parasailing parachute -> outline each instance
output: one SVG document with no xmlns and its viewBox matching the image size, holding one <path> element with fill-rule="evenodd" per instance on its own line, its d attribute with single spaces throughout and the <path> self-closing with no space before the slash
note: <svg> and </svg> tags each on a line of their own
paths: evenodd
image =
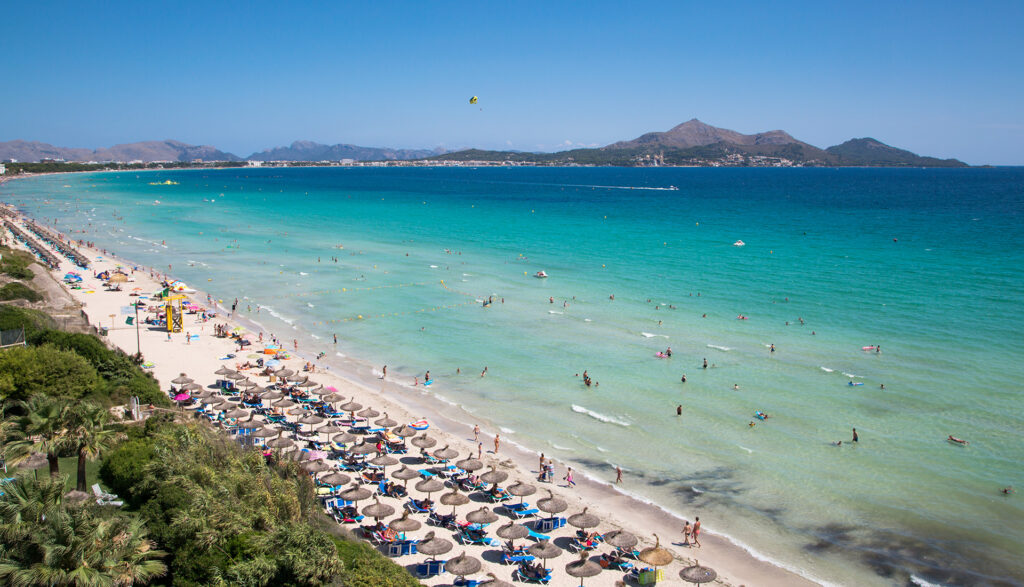
<svg viewBox="0 0 1024 587">
<path fill-rule="evenodd" d="M 474 96 L 470 98 L 469 103 L 472 104 L 477 104 L 478 100 L 478 96 Z"/>
</svg>

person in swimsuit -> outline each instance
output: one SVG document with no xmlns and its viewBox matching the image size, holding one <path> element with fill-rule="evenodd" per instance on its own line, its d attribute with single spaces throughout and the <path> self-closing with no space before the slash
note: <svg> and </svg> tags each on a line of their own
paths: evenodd
<svg viewBox="0 0 1024 587">
<path fill-rule="evenodd" d="M 692 529 L 691 525 L 689 521 L 685 521 L 685 524 L 683 530 L 684 537 L 684 541 L 683 545 L 688 546 L 690 545 L 690 540 Z"/>
<path fill-rule="evenodd" d="M 694 543 L 699 547 L 701 547 L 699 540 L 699 536 L 701 529 L 701 525 L 700 518 L 696 516 L 692 531 L 692 538 Z"/>
</svg>

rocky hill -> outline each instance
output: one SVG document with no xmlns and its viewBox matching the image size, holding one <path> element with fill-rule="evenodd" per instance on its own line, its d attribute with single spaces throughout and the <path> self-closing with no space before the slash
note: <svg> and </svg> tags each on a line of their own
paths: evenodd
<svg viewBox="0 0 1024 587">
<path fill-rule="evenodd" d="M 296 141 L 287 147 L 277 147 L 249 155 L 248 160 L 269 161 L 336 161 L 344 159 L 351 159 L 357 161 L 375 161 L 420 159 L 445 153 L 443 149 L 428 150 L 363 147 L 349 144 L 326 145 L 310 141 Z"/>
<path fill-rule="evenodd" d="M 211 146 L 192 145 L 172 140 L 141 142 L 115 145 L 109 148 L 92 149 L 58 147 L 50 144 L 33 141 L 14 140 L 0 143 L 0 160 L 15 160 L 23 162 L 37 162 L 44 159 L 62 160 L 72 162 L 125 162 L 139 160 L 144 162 L 163 161 L 188 162 L 195 160 L 210 161 L 240 161 L 238 157 L 230 153 L 223 152 Z"/>
</svg>

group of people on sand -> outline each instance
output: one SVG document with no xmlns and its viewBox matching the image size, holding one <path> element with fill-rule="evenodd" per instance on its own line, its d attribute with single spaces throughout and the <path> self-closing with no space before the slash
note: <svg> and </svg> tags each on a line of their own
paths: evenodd
<svg viewBox="0 0 1024 587">
<path fill-rule="evenodd" d="M 691 526 L 690 521 L 686 520 L 683 528 L 684 540 L 683 545 L 687 546 L 696 545 L 698 548 L 702 546 L 699 541 L 699 536 L 701 532 L 701 524 L 699 516 L 695 518 L 695 521 Z"/>
</svg>

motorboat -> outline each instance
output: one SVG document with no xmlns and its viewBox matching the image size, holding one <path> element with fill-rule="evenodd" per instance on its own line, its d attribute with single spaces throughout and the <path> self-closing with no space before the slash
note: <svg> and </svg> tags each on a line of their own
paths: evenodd
<svg viewBox="0 0 1024 587">
<path fill-rule="evenodd" d="M 541 270 L 537 272 L 536 272 L 534 276 L 534 277 L 539 278 L 547 278 L 548 276 L 545 271 Z"/>
<path fill-rule="evenodd" d="M 735 246 L 740 247 L 745 246 L 745 242 L 741 240 L 738 240 L 732 244 Z"/>
</svg>

